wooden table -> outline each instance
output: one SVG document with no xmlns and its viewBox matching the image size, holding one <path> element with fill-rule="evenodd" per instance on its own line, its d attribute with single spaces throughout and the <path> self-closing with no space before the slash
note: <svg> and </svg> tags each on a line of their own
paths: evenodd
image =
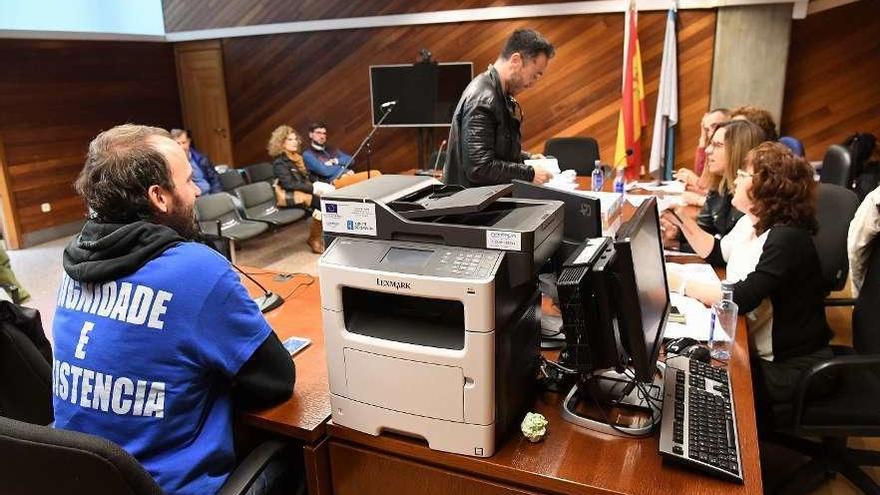
<svg viewBox="0 0 880 495">
<path fill-rule="evenodd" d="M 401 493 L 436 494 L 463 493 L 497 494 L 552 493 L 577 495 L 617 493 L 626 494 L 762 494 L 762 487 L 747 340 L 744 321 L 740 319 L 735 348 L 730 367 L 745 484 L 741 485 L 724 481 L 663 461 L 658 452 L 659 434 L 640 439 L 621 438 L 584 429 L 561 419 L 562 395 L 548 392 L 539 397 L 532 410 L 542 413 L 549 420 L 549 434 L 542 443 L 532 444 L 515 432 L 504 441 L 495 455 L 485 459 L 433 451 L 419 441 L 391 435 L 376 437 L 328 423 L 333 490 L 336 495 L 385 495 Z M 628 203 L 622 213 L 627 219 L 634 210 Z M 579 178 L 582 187 L 588 187 L 589 178 Z"/>
<path fill-rule="evenodd" d="M 331 411 L 322 322 L 318 279 L 299 274 L 284 282 L 276 279 L 278 273 L 254 268 L 241 267 L 263 285 L 285 299 L 285 304 L 264 315 L 281 340 L 291 336 L 308 337 L 312 342 L 310 346 L 295 356 L 296 382 L 292 398 L 279 405 L 265 410 L 245 413 L 240 416 L 240 422 L 249 427 L 297 441 L 302 445 L 307 484 L 310 495 L 323 495 L 332 493 L 330 486 L 328 447 L 325 427 Z M 253 297 L 262 294 L 253 283 L 242 277 L 243 282 Z"/>
</svg>

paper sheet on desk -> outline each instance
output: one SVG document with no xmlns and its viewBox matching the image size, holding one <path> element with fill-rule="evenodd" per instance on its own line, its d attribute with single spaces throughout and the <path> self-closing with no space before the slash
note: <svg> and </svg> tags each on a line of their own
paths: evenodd
<svg viewBox="0 0 880 495">
<path fill-rule="evenodd" d="M 678 181 L 665 181 L 659 184 L 655 181 L 651 181 L 649 182 L 631 182 L 627 184 L 626 189 L 629 190 L 638 188 L 653 192 L 660 192 L 678 194 L 685 192 L 685 184 Z"/>
<path fill-rule="evenodd" d="M 667 272 L 676 272 L 681 274 L 686 277 L 690 281 L 714 282 L 720 284 L 721 282 L 712 266 L 704 263 L 684 263 L 686 264 L 666 262 L 666 266 Z"/>
<path fill-rule="evenodd" d="M 680 196 L 665 196 L 663 197 L 657 197 L 657 203 L 659 211 L 661 212 L 668 209 L 683 205 L 684 203 Z M 626 197 L 627 201 L 637 208 L 646 200 L 655 196 L 649 195 L 627 194 Z"/>
<path fill-rule="evenodd" d="M 679 312 L 683 314 L 685 318 L 685 323 L 676 323 L 669 321 L 666 326 L 664 334 L 664 339 L 672 339 L 682 337 L 689 337 L 701 341 L 708 341 L 710 331 L 712 310 L 706 307 L 698 300 L 675 293 L 672 293 L 670 299 L 672 305 L 678 308 Z"/>
<path fill-rule="evenodd" d="M 534 166 L 538 166 L 553 174 L 559 174 L 561 171 L 556 158 L 541 158 L 539 159 L 530 159 L 524 160 L 524 164 L 534 167 Z"/>
</svg>

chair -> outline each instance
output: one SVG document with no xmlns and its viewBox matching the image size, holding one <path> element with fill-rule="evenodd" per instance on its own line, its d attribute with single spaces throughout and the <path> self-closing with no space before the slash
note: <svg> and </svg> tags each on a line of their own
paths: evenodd
<svg viewBox="0 0 880 495">
<path fill-rule="evenodd" d="M 237 242 L 248 240 L 260 234 L 268 229 L 268 223 L 247 220 L 243 219 L 236 209 L 231 195 L 224 192 L 198 197 L 196 201 L 196 209 L 197 217 L 201 231 L 206 234 L 217 235 L 232 239 Z"/>
<path fill-rule="evenodd" d="M 235 169 L 231 169 L 219 174 L 219 178 L 221 185 L 221 187 L 224 192 L 231 193 L 237 188 L 246 184 L 245 178 L 240 170 Z"/>
<path fill-rule="evenodd" d="M 575 170 L 576 174 L 580 176 L 590 176 L 594 168 L 596 160 L 600 160 L 598 142 L 593 137 L 560 137 L 550 139 L 545 143 L 544 154 L 548 156 L 552 156 L 557 159 L 561 170 Z"/>
<path fill-rule="evenodd" d="M 249 183 L 253 183 L 263 181 L 271 183 L 276 179 L 272 164 L 268 162 L 263 162 L 245 167 L 244 171 Z"/>
<path fill-rule="evenodd" d="M 0 305 L 0 415 L 14 419 L 31 423 L 46 425 L 53 421 L 51 347 L 43 331 L 38 311 L 3 301 Z"/>
<path fill-rule="evenodd" d="M 0 416 L 0 477 L 3 481 L 2 492 L 20 495 L 40 495 L 50 493 L 88 493 L 92 495 L 162 495 L 161 488 L 137 460 L 116 444 L 108 440 L 92 435 L 23 422 Z M 242 494 L 246 492 L 265 466 L 285 449 L 285 443 L 270 441 L 259 446 L 234 470 L 218 493 L 222 495 Z"/>
<path fill-rule="evenodd" d="M 261 221 L 277 226 L 289 224 L 301 219 L 307 214 L 303 208 L 278 208 L 276 204 L 275 193 L 272 186 L 265 182 L 257 182 L 237 188 L 235 192 L 242 203 L 247 220 Z"/>
<path fill-rule="evenodd" d="M 850 153 L 846 147 L 839 145 L 831 145 L 824 155 L 820 172 L 820 181 L 824 183 L 833 184 L 846 188 L 851 188 L 851 173 L 852 161 Z"/>
<path fill-rule="evenodd" d="M 812 459 L 800 468 L 785 481 L 786 492 L 806 493 L 827 477 L 840 473 L 866 494 L 880 493 L 880 487 L 859 466 L 880 466 L 880 452 L 847 447 L 847 438 L 851 436 L 880 437 L 880 332 L 876 332 L 880 314 L 880 249 L 874 248 L 870 256 L 864 284 L 855 303 L 852 321 L 853 347 L 833 346 L 834 357 L 813 367 L 802 375 L 792 404 L 773 408 L 777 415 L 791 414 L 791 422 L 773 432 L 766 440 L 796 450 Z M 829 371 L 837 373 L 837 383 L 830 395 L 815 399 L 808 398 L 807 393 L 814 379 Z M 808 440 L 804 437 L 820 438 L 820 442 Z"/>
<path fill-rule="evenodd" d="M 825 288 L 828 293 L 844 289 L 849 271 L 848 253 L 846 243 L 849 225 L 859 205 L 859 200 L 855 193 L 839 185 L 820 183 L 818 187 L 816 215 L 819 229 L 814 238 L 815 244 L 820 260 Z M 851 301 L 846 305 L 852 305 Z"/>
</svg>

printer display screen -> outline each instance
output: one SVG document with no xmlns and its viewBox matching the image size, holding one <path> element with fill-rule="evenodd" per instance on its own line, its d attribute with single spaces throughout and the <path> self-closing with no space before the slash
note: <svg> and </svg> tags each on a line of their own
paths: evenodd
<svg viewBox="0 0 880 495">
<path fill-rule="evenodd" d="M 426 265 L 433 252 L 432 250 L 425 250 L 391 247 L 382 260 L 380 264 L 390 264 L 396 267 L 401 268 L 415 269 L 422 268 Z"/>
</svg>

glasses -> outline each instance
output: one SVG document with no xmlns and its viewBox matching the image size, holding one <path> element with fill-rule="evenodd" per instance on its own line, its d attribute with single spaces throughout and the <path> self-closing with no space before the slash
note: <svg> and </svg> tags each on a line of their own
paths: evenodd
<svg viewBox="0 0 880 495">
<path fill-rule="evenodd" d="M 755 175 L 754 174 L 741 169 L 736 171 L 737 178 L 743 179 L 747 179 L 752 177 Z"/>
</svg>

